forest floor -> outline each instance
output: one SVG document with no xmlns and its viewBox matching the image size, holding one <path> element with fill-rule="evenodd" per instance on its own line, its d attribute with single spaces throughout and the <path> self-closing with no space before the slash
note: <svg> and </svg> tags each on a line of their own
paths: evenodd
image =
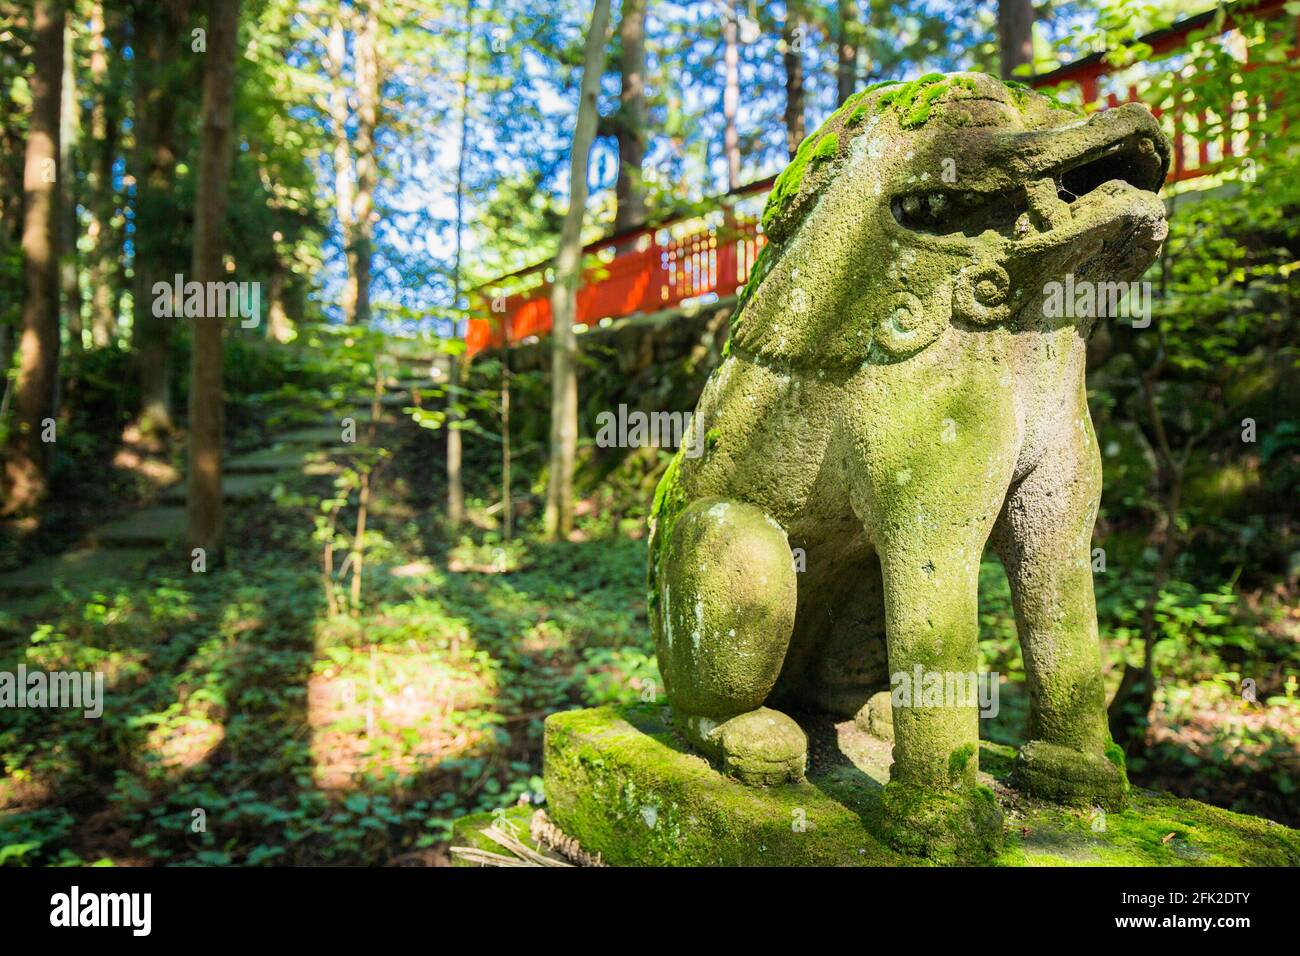
<svg viewBox="0 0 1300 956">
<path fill-rule="evenodd" d="M 332 494 L 330 475 L 297 475 L 263 497 L 229 507 L 225 566 L 197 575 L 166 554 L 118 582 L 66 580 L 44 594 L 6 600 L 0 615 L 0 670 L 104 671 L 109 699 L 97 721 L 71 711 L 9 710 L 0 731 L 5 778 L 0 784 L 0 863 L 440 863 L 453 817 L 516 803 L 522 794 L 538 793 L 542 718 L 554 710 L 585 703 L 633 701 L 654 674 L 643 604 L 644 544 L 629 538 L 530 546 L 522 569 L 515 548 L 508 564 L 486 549 L 448 548 L 428 482 L 440 444 L 399 417 L 381 429 L 380 443 L 394 451 L 393 463 L 378 470 L 370 511 L 360 613 L 328 614 L 323 584 L 321 543 L 313 536 L 319 500 Z"/>
<path fill-rule="evenodd" d="M 199 574 L 163 554 L 117 582 L 65 580 L 49 592 L 5 601 L 0 612 L 0 667 L 105 672 L 109 697 L 99 720 L 68 711 L 9 711 L 0 727 L 0 864 L 444 864 L 453 819 L 541 798 L 540 761 L 543 718 L 559 708 L 639 701 L 659 685 L 644 605 L 645 540 L 637 533 L 620 532 L 587 501 L 578 541 L 549 544 L 530 537 L 503 545 L 492 528 L 491 508 L 472 507 L 469 531 L 453 542 L 442 525 L 442 441 L 397 413 L 385 418 L 376 441 L 392 455 L 376 472 L 368 521 L 361 603 L 355 614 L 329 612 L 317 521 L 336 476 L 296 472 L 265 493 L 229 508 L 225 565 Z M 1135 781 L 1295 824 L 1297 701 L 1291 687 L 1253 704 L 1240 699 L 1222 658 L 1206 651 L 1163 666 L 1179 675 L 1161 691 L 1148 759 L 1133 762 Z M 983 728 L 988 738 L 1008 744 L 1022 740 L 1026 706 L 1005 578 L 989 563 L 980 606 L 985 667 L 1002 673 L 1001 713 Z M 1131 584 L 1098 576 L 1103 634 L 1126 634 L 1139 602 Z M 1195 622 L 1198 634 L 1232 633 L 1220 624 L 1206 632 L 1203 594 L 1185 606 L 1171 597 L 1168 620 Z M 1295 621 L 1260 611 L 1256 624 L 1277 629 L 1279 643 L 1293 642 Z M 1108 644 L 1107 663 L 1114 678 L 1120 649 Z M 341 527 L 350 534 L 355 509 L 344 509 Z M 346 593 L 349 581 L 336 571 L 335 587 Z"/>
</svg>

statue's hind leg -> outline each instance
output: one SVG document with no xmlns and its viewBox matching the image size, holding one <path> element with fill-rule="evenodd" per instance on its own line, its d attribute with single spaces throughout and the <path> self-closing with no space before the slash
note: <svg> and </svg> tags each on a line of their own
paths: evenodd
<svg viewBox="0 0 1300 956">
<path fill-rule="evenodd" d="M 781 670 L 793 628 L 796 603 L 796 577 L 786 535 L 776 522 L 753 505 L 713 498 L 696 501 L 679 513 L 662 543 L 656 582 L 657 600 L 653 621 L 659 662 L 677 727 L 693 744 L 720 763 L 724 771 L 750 784 L 772 784 L 803 778 L 807 749 L 806 735 L 790 717 L 763 706 Z"/>
<path fill-rule="evenodd" d="M 1017 756 L 1016 777 L 1020 786 L 1034 795 L 1061 802 L 1117 808 L 1124 803 L 1128 788 L 1121 751 L 1112 742 L 1108 730 L 1091 567 L 1091 536 L 1101 489 L 1101 464 L 1086 404 L 1069 439 L 1054 447 L 1009 494 L 991 540 L 1009 576 L 1031 701 L 1029 740 Z"/>
</svg>

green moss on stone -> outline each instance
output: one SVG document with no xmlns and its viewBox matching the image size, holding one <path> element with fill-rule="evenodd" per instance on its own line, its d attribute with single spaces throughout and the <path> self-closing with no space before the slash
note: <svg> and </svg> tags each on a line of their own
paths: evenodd
<svg viewBox="0 0 1300 956">
<path fill-rule="evenodd" d="M 923 125 L 930 118 L 932 107 L 952 85 L 949 78 L 940 73 L 931 73 L 887 91 L 877 99 L 877 108 L 880 112 L 890 108 L 900 116 L 900 126 L 905 129 L 912 129 Z"/>
<path fill-rule="evenodd" d="M 531 818 L 537 808 L 531 805 L 521 804 L 508 807 L 502 811 L 473 814 L 460 818 L 453 823 L 450 845 L 454 847 L 470 847 L 505 856 L 511 856 L 510 852 L 482 832 L 495 824 L 503 823 L 509 831 L 527 847 L 540 852 L 539 848 L 531 838 L 530 829 Z M 478 865 L 453 853 L 452 860 L 453 866 L 474 866 Z"/>
<path fill-rule="evenodd" d="M 948 768 L 949 776 L 952 781 L 957 782 L 964 776 L 966 768 L 971 759 L 975 755 L 976 749 L 974 745 L 968 743 L 954 750 L 949 757 Z"/>
<path fill-rule="evenodd" d="M 806 783 L 753 789 L 728 778 L 687 747 L 670 727 L 668 708 L 656 704 L 583 710 L 554 714 L 546 721 L 545 770 L 548 815 L 565 832 L 615 865 L 911 865 L 969 859 L 991 835 L 987 829 L 992 809 L 1013 812 L 1015 821 L 993 863 L 1000 866 L 1300 865 L 1300 833 L 1276 823 L 1161 794 L 1138 790 L 1126 810 L 1099 815 L 1089 808 L 1071 809 L 1026 799 L 1008 787 L 1013 749 L 983 741 L 979 764 L 999 783 L 998 798 L 986 783 L 951 792 L 957 815 L 930 814 L 957 827 L 952 850 L 926 859 L 896 851 L 885 842 L 886 821 L 879 771 L 867 763 L 815 767 Z M 917 794 L 893 788 L 891 800 L 923 815 Z M 886 762 L 889 747 L 880 743 Z"/>
<path fill-rule="evenodd" d="M 883 800 L 888 840 L 893 847 L 903 852 L 941 864 L 990 862 L 1001 849 L 1003 840 L 1002 816 L 992 792 L 987 787 L 942 791 L 892 781 L 884 787 Z"/>
<path fill-rule="evenodd" d="M 601 852 L 606 860 L 617 865 L 907 865 L 919 862 L 900 855 L 874 838 L 864 824 L 864 816 L 879 825 L 879 800 L 859 786 L 838 788 L 836 800 L 808 782 L 755 789 L 725 777 L 689 750 L 670 728 L 665 707 L 642 706 L 615 710 L 606 708 L 553 715 L 546 723 L 545 766 L 548 814 L 566 834 L 577 835 L 587 852 Z"/>
<path fill-rule="evenodd" d="M 1104 752 L 1105 757 L 1114 765 L 1122 771 L 1126 771 L 1126 759 L 1123 749 L 1112 741 L 1105 747 Z"/>
<path fill-rule="evenodd" d="M 656 488 L 651 511 L 652 533 L 648 573 L 649 580 L 648 599 L 649 606 L 652 611 L 657 608 L 659 600 L 658 589 L 656 585 L 663 562 L 664 553 L 673 525 L 685 502 L 685 496 L 680 484 L 680 469 L 686 445 L 682 445 L 675 453 Z"/>
<path fill-rule="evenodd" d="M 972 75 L 929 73 L 908 82 L 883 81 L 852 95 L 815 130 L 802 141 L 790 163 L 777 178 L 762 214 L 762 227 L 769 232 L 774 221 L 793 201 L 799 192 L 810 164 L 839 155 L 847 144 L 847 137 L 839 137 L 840 130 L 857 132 L 867 114 L 894 112 L 903 130 L 920 129 L 932 118 L 946 96 L 953 91 L 974 95 L 979 87 Z M 1054 95 L 1033 90 L 1024 84 L 1012 81 L 1005 84 L 1014 105 L 1023 113 L 1027 110 L 1032 97 L 1039 96 L 1050 101 L 1055 108 L 1078 113 L 1078 108 L 1057 99 Z M 961 125 L 966 122 L 958 113 L 953 121 Z"/>
<path fill-rule="evenodd" d="M 1024 112 L 1028 106 L 1031 97 L 1036 96 L 1041 97 L 1049 101 L 1054 108 L 1077 114 L 1081 113 L 1079 107 L 1061 100 L 1052 92 L 1033 88 L 1022 82 L 1009 80 L 1004 82 L 1017 108 Z"/>
<path fill-rule="evenodd" d="M 825 160 L 834 157 L 838 150 L 839 144 L 839 137 L 833 133 L 829 133 L 820 139 L 812 152 L 811 161 Z"/>
</svg>

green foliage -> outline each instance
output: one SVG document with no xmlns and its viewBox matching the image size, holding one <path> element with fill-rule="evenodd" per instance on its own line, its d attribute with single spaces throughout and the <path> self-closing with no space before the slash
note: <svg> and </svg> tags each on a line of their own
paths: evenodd
<svg viewBox="0 0 1300 956">
<path fill-rule="evenodd" d="M 192 865 L 379 862 L 443 843 L 454 818 L 540 797 L 539 752 L 542 716 L 569 706 L 635 700 L 657 683 L 641 599 L 645 554 L 643 542 L 622 540 L 550 545 L 519 539 L 504 545 L 489 536 L 466 541 L 480 555 L 503 547 L 510 557 L 504 574 L 491 567 L 452 572 L 427 564 L 425 546 L 437 518 L 408 509 L 409 480 L 424 468 L 411 452 L 380 473 L 366 545 L 366 603 L 356 619 L 328 615 L 320 580 L 317 512 L 334 495 L 343 501 L 342 528 L 356 509 L 327 477 L 298 479 L 278 498 L 232 512 L 228 566 L 199 577 L 157 562 L 147 578 L 102 590 L 77 586 L 0 611 L 0 668 L 102 669 L 108 696 L 101 721 L 61 711 L 6 711 L 0 730 L 5 799 L 26 792 L 47 794 L 0 823 L 0 854 L 7 865 L 139 861 Z M 196 807 L 206 813 L 206 832 L 191 829 Z M 400 447 L 399 432 L 387 431 L 382 446 Z M 93 831 L 88 806 L 105 812 Z"/>
<path fill-rule="evenodd" d="M 1147 784 L 1293 823 L 1297 820 L 1285 797 L 1300 787 L 1300 766 L 1294 746 L 1294 728 L 1300 720 L 1300 702 L 1286 676 L 1300 667 L 1300 646 L 1285 604 L 1247 598 L 1231 580 L 1202 591 L 1187 581 L 1174 579 L 1160 590 L 1155 610 L 1157 694 L 1152 718 L 1153 744 L 1145 754 L 1128 759 L 1128 768 Z M 999 713 L 983 731 L 990 739 L 1008 744 L 1024 741 L 1028 702 L 1009 591 L 1000 566 L 988 561 L 981 568 L 980 640 L 985 669 L 1003 675 Z M 1135 573 L 1110 565 L 1106 573 L 1094 575 L 1104 663 L 1113 693 L 1124 660 L 1131 660 L 1152 575 L 1149 567 Z M 1256 703 L 1242 699 L 1243 678 L 1256 680 Z"/>
</svg>

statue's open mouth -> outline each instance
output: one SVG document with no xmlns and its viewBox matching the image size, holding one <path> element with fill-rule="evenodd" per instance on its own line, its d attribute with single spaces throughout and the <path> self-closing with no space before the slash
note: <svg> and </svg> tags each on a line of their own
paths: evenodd
<svg viewBox="0 0 1300 956">
<path fill-rule="evenodd" d="M 1114 139 L 1101 145 L 1086 145 L 1076 156 L 1039 166 L 1026 174 L 1022 183 L 992 190 L 937 188 L 900 194 L 890 203 L 895 220 L 907 230 L 939 237 L 974 238 L 991 231 L 1014 241 L 1068 227 L 1094 201 L 1112 203 L 1123 193 L 1154 194 L 1162 185 L 1168 163 L 1168 149 L 1151 119 L 1150 124 L 1121 123 Z"/>
<path fill-rule="evenodd" d="M 1164 181 L 1164 161 L 1158 153 L 1153 138 L 1139 133 L 1135 133 L 1116 143 L 1054 172 L 1053 177 L 1059 199 L 1069 204 L 1091 193 L 1103 184 L 1114 181 L 1124 182 L 1139 190 L 1157 192 Z"/>
</svg>

